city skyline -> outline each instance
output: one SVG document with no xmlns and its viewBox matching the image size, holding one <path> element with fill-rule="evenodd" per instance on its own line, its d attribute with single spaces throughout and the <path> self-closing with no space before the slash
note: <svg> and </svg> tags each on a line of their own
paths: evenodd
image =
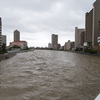
<svg viewBox="0 0 100 100">
<path fill-rule="evenodd" d="M 59 39 L 58 43 L 59 43 L 62 45 L 69 40 L 74 41 L 75 39 L 75 27 L 84 28 L 85 26 L 85 13 L 90 11 L 93 7 L 93 2 L 94 4 L 95 0 L 88 0 L 88 2 L 85 0 L 83 1 L 77 0 L 77 2 L 74 0 L 66 0 L 62 1 L 58 0 L 44 0 L 41 2 L 40 0 L 36 1 L 37 0 L 32 0 L 25 2 L 22 1 L 24 0 L 17 1 L 9 0 L 4 1 L 1 1 L 0 8 L 0 16 L 2 19 L 2 33 L 6 35 L 7 35 L 7 45 L 9 45 L 9 42 L 13 41 L 13 39 L 12 35 L 14 30 L 17 29 L 21 32 L 21 40 L 25 40 L 28 42 L 28 46 L 38 46 L 43 47 L 47 46 L 50 40 L 51 34 L 57 34 L 59 35 Z M 11 14 L 8 13 L 12 12 L 11 13 Z"/>
</svg>

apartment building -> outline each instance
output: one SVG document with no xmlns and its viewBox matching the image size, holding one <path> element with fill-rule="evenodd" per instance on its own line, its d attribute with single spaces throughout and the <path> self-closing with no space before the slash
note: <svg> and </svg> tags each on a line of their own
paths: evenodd
<svg viewBox="0 0 100 100">
<path fill-rule="evenodd" d="M 93 30 L 93 8 L 91 11 L 86 13 L 85 20 L 85 40 L 83 41 L 87 42 L 87 43 L 89 46 L 89 48 L 91 44 L 92 46 L 92 38 L 93 34 L 92 36 Z"/>
<path fill-rule="evenodd" d="M 85 30 L 84 28 L 80 28 L 80 29 L 77 27 L 75 27 L 75 49 L 79 47 L 82 43 L 81 42 L 81 38 L 82 36 L 81 37 L 82 32 L 86 31 Z"/>
<path fill-rule="evenodd" d="M 96 0 L 93 5 L 93 32 L 92 43 L 92 47 L 97 50 L 100 51 L 99 46 L 100 48 L 100 41 L 98 41 L 100 38 L 100 0 Z"/>
<path fill-rule="evenodd" d="M 20 41 L 20 32 L 17 30 L 15 30 L 14 33 L 14 42 L 19 41 Z"/>
<path fill-rule="evenodd" d="M 58 49 L 58 35 L 52 34 L 51 43 L 52 41 L 52 49 Z"/>
</svg>

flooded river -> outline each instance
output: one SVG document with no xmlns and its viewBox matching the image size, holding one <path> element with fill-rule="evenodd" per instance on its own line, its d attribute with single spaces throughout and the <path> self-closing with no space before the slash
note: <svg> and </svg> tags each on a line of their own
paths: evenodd
<svg viewBox="0 0 100 100">
<path fill-rule="evenodd" d="M 94 100 L 96 97 L 100 92 L 100 57 L 96 57 L 92 56 L 78 54 L 74 53 L 59 51 L 51 51 L 39 50 L 41 51 L 35 50 L 37 51 L 23 53 L 19 53 L 15 56 L 10 59 L 6 60 L 0 62 L 0 100 Z"/>
</svg>

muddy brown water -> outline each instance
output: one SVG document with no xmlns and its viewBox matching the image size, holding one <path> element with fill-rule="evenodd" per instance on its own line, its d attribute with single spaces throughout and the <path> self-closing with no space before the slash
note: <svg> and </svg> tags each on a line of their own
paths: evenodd
<svg viewBox="0 0 100 100">
<path fill-rule="evenodd" d="M 24 53 L 20 53 L 13 57 L 9 59 L 0 62 L 0 100 L 94 100 L 96 97 L 100 92 L 100 57 L 91 56 L 78 54 L 68 52 L 56 51 L 36 50 L 36 51 Z"/>
</svg>

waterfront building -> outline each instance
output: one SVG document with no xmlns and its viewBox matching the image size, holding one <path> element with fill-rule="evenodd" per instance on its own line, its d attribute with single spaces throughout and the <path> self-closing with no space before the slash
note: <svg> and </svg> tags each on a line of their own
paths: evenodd
<svg viewBox="0 0 100 100">
<path fill-rule="evenodd" d="M 81 43 L 81 34 L 84 34 L 82 32 L 86 31 L 85 30 L 84 28 L 80 29 L 77 28 L 79 27 L 75 27 L 75 49 L 79 47 L 80 47 Z"/>
<path fill-rule="evenodd" d="M 98 51 L 100 51 L 99 47 L 100 49 L 100 0 L 96 0 L 93 5 L 93 9 L 88 13 L 86 13 L 85 20 L 85 41 L 86 47 L 92 48 Z"/>
<path fill-rule="evenodd" d="M 93 32 L 92 43 L 92 47 L 96 50 L 100 51 L 99 46 L 100 48 L 100 0 L 96 0 L 93 5 Z"/>
<path fill-rule="evenodd" d="M 10 42 L 9 48 L 11 48 L 15 46 L 16 48 L 16 46 L 21 48 L 22 49 L 26 49 L 28 46 L 26 41 L 20 41 L 20 32 L 17 30 L 15 30 L 14 33 L 14 42 Z"/>
<path fill-rule="evenodd" d="M 69 39 L 68 42 L 66 42 L 64 46 L 64 50 L 71 50 L 71 43 Z"/>
<path fill-rule="evenodd" d="M 0 52 L 2 48 L 1 49 L 2 41 L 2 21 L 0 17 Z"/>
<path fill-rule="evenodd" d="M 66 42 L 64 46 L 64 50 L 72 50 L 74 47 L 74 42 L 71 42 L 69 39 L 68 42 Z"/>
<path fill-rule="evenodd" d="M 71 46 L 72 46 L 71 50 L 75 50 L 75 42 L 71 42 Z"/>
<path fill-rule="evenodd" d="M 64 50 L 64 46 L 62 46 L 58 49 L 60 50 Z"/>
<path fill-rule="evenodd" d="M 79 39 L 79 43 L 81 47 L 84 45 L 85 39 L 85 31 L 83 31 L 78 35 L 80 35 Z"/>
<path fill-rule="evenodd" d="M 18 41 L 14 42 L 10 42 L 10 47 L 17 46 L 21 48 L 22 49 L 26 49 L 27 47 L 27 42 L 25 41 Z"/>
<path fill-rule="evenodd" d="M 87 43 L 90 48 L 92 44 L 92 40 L 93 26 L 93 9 L 88 13 L 87 11 L 85 18 L 85 43 Z"/>
<path fill-rule="evenodd" d="M 2 45 L 5 44 L 6 46 L 6 35 L 2 35 Z"/>
<path fill-rule="evenodd" d="M 60 49 L 61 48 L 61 44 L 57 44 L 57 49 Z"/>
<path fill-rule="evenodd" d="M 53 49 L 57 50 L 58 48 L 58 35 L 52 34 L 52 40 L 51 38 L 52 45 L 52 49 Z"/>
<path fill-rule="evenodd" d="M 20 41 L 20 32 L 17 30 L 15 30 L 14 33 L 14 42 L 19 41 Z"/>
<path fill-rule="evenodd" d="M 48 43 L 48 48 L 51 49 L 52 49 L 52 44 L 50 43 Z"/>
</svg>

